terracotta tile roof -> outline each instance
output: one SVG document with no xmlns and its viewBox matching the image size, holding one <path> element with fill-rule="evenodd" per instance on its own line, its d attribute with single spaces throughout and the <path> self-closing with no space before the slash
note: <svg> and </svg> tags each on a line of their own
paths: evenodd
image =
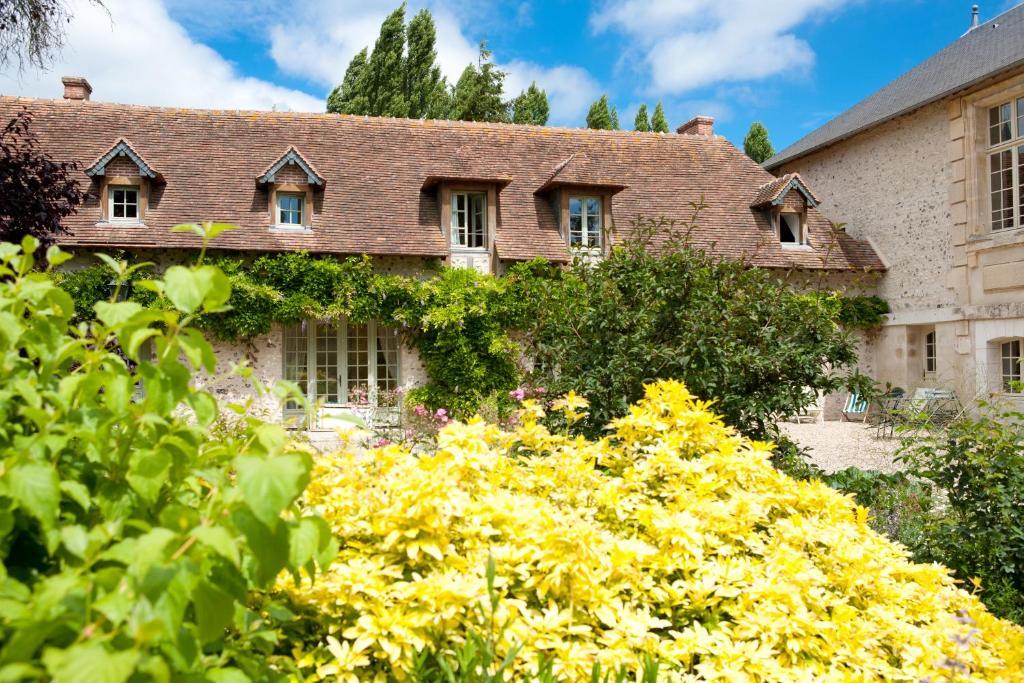
<svg viewBox="0 0 1024 683">
<path fill-rule="evenodd" d="M 728 257 L 747 257 L 762 266 L 843 269 L 884 267 L 868 244 L 852 241 L 812 208 L 807 219 L 813 251 L 782 251 L 764 212 L 750 208 L 761 187 L 773 177 L 720 137 L 312 114 L 205 110 L 132 106 L 106 103 L 0 97 L 0 115 L 8 117 L 20 108 L 30 109 L 42 146 L 57 159 L 87 163 L 103 154 L 122 138 L 132 139 L 134 150 L 161 173 L 167 184 L 153 189 L 143 227 L 118 227 L 100 223 L 96 199 L 67 221 L 72 234 L 60 238 L 68 246 L 143 248 L 189 247 L 198 244 L 193 235 L 168 231 L 174 224 L 204 220 L 234 223 L 241 228 L 219 236 L 211 246 L 239 250 L 305 249 L 321 253 L 446 256 L 449 250 L 442 235 L 436 194 L 420 190 L 429 178 L 484 178 L 508 180 L 498 199 L 497 251 L 500 259 L 569 258 L 549 197 L 534 194 L 560 170 L 572 181 L 611 182 L 624 187 L 612 200 L 613 217 L 621 236 L 638 216 L 688 221 L 694 201 L 706 203 L 692 237 L 698 245 Z M 253 181 L 293 146 L 327 183 L 314 192 L 313 230 L 307 233 L 270 232 L 267 192 Z M 558 167 L 576 154 L 582 162 Z"/>
<path fill-rule="evenodd" d="M 625 170 L 614 159 L 596 160 L 583 152 L 571 154 L 567 159 L 556 166 L 550 178 L 534 192 L 540 195 L 559 187 L 585 187 L 604 188 L 614 193 L 624 190 L 627 186 L 623 184 L 621 180 L 626 174 Z"/>
<path fill-rule="evenodd" d="M 798 173 L 789 173 L 765 183 L 759 187 L 757 196 L 751 206 L 755 208 L 759 208 L 779 203 L 790 189 L 795 189 L 802 193 L 809 203 L 813 206 L 818 206 L 820 202 L 803 181 Z"/>
</svg>

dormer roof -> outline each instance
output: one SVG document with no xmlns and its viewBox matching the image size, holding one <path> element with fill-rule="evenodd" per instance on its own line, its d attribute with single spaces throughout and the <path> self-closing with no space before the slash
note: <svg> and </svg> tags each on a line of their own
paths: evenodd
<svg viewBox="0 0 1024 683">
<path fill-rule="evenodd" d="M 752 208 L 762 208 L 770 206 L 778 206 L 782 204 L 788 192 L 795 189 L 802 194 L 810 207 L 817 207 L 820 203 L 801 178 L 798 173 L 790 173 L 763 184 L 758 189 L 758 193 L 754 201 L 751 205 Z"/>
<path fill-rule="evenodd" d="M 321 186 L 325 185 L 325 180 L 316 170 L 298 151 L 295 147 L 291 146 L 288 150 L 264 171 L 257 179 L 258 184 L 271 184 L 276 182 L 276 174 L 288 165 L 297 165 L 307 176 L 307 182 L 311 185 Z"/>
<path fill-rule="evenodd" d="M 630 187 L 621 180 L 626 174 L 620 171 L 619 165 L 607 160 L 600 162 L 581 152 L 575 152 L 558 164 L 550 177 L 539 187 L 535 190 L 534 194 L 543 194 L 560 187 L 587 187 L 605 189 L 615 194 Z"/>
<path fill-rule="evenodd" d="M 84 172 L 91 177 L 104 176 L 106 167 L 110 162 L 119 157 L 127 157 L 138 167 L 140 175 L 156 180 L 161 179 L 160 174 L 149 165 L 141 155 L 137 153 L 126 139 L 121 138 L 105 153 L 95 160 Z"/>
</svg>

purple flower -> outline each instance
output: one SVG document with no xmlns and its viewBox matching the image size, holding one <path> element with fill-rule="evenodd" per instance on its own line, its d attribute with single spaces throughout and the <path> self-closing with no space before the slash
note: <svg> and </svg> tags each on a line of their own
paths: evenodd
<svg viewBox="0 0 1024 683">
<path fill-rule="evenodd" d="M 380 448 L 385 447 L 393 443 L 388 439 L 384 437 L 381 437 L 374 441 L 372 445 L 375 448 Z"/>
<path fill-rule="evenodd" d="M 521 401 L 525 399 L 526 393 L 525 389 L 521 387 L 516 389 L 509 392 L 509 396 L 514 400 Z"/>
<path fill-rule="evenodd" d="M 423 417 L 427 415 L 427 411 L 425 407 L 421 404 L 414 406 L 414 411 L 415 415 L 419 417 Z"/>
</svg>

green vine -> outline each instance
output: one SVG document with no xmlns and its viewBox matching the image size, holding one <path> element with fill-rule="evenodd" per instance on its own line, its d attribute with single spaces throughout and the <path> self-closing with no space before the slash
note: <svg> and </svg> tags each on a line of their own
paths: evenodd
<svg viewBox="0 0 1024 683">
<path fill-rule="evenodd" d="M 890 308 L 888 302 L 877 296 L 840 296 L 837 317 L 838 322 L 848 329 L 855 330 L 873 330 L 879 328 L 884 320 L 884 315 L 890 312 Z"/>
<path fill-rule="evenodd" d="M 418 351 L 430 381 L 412 392 L 409 399 L 432 408 L 444 407 L 458 417 L 474 413 L 487 398 L 503 397 L 520 383 L 519 350 L 511 335 L 533 317 L 532 305 L 539 299 L 529 291 L 558 275 L 559 270 L 540 260 L 513 266 L 504 277 L 485 275 L 466 269 L 436 268 L 425 278 L 377 273 L 369 256 L 339 259 L 313 256 L 302 251 L 258 256 L 249 260 L 230 255 L 211 255 L 206 262 L 223 270 L 231 284 L 230 311 L 201 315 L 196 324 L 217 339 L 228 341 L 251 339 L 271 331 L 274 324 L 292 324 L 305 319 L 336 319 L 344 316 L 356 323 L 372 320 L 402 329 L 408 342 Z M 80 316 L 88 316 L 96 303 L 111 298 L 113 272 L 103 263 L 53 275 L 60 286 L 72 296 Z M 130 282 L 123 288 L 129 298 L 150 305 L 153 293 Z M 135 277 L 140 280 L 155 276 L 153 270 L 141 269 Z"/>
</svg>

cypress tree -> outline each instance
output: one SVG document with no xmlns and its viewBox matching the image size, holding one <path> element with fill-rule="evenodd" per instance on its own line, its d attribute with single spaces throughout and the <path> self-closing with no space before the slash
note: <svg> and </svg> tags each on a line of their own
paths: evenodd
<svg viewBox="0 0 1024 683">
<path fill-rule="evenodd" d="M 352 114 L 368 114 L 368 101 L 365 95 L 365 83 L 367 60 L 367 49 L 365 48 L 354 56 L 346 71 L 343 82 L 332 91 L 327 100 L 327 111 L 331 113 Z"/>
<path fill-rule="evenodd" d="M 368 114 L 376 116 L 407 116 L 409 112 L 409 104 L 405 96 L 406 79 L 405 74 L 406 65 L 404 56 L 405 44 L 405 2 L 394 11 L 383 22 L 366 70 L 366 96 L 368 100 Z"/>
<path fill-rule="evenodd" d="M 408 55 L 406 61 L 406 94 L 408 105 L 408 116 L 412 118 L 444 118 L 447 114 L 448 105 L 447 84 L 436 62 L 436 28 L 431 14 L 424 8 L 417 13 L 409 23 L 407 35 L 408 45 Z"/>
<path fill-rule="evenodd" d="M 610 130 L 619 130 L 620 128 L 616 107 L 612 106 L 610 110 Z"/>
<path fill-rule="evenodd" d="M 648 132 L 651 130 L 651 126 L 648 115 L 646 104 L 641 104 L 637 112 L 634 122 L 634 131 L 643 132 Z"/>
<path fill-rule="evenodd" d="M 586 118 L 587 127 L 593 129 L 610 130 L 612 125 L 611 114 L 609 108 L 607 95 L 603 95 L 591 105 Z"/>
<path fill-rule="evenodd" d="M 486 47 L 486 41 L 480 41 L 478 65 L 468 64 L 457 82 L 453 93 L 451 118 L 458 120 L 494 122 L 507 122 L 509 118 L 509 103 L 502 100 L 502 96 L 505 74 L 490 61 L 491 53 Z"/>
<path fill-rule="evenodd" d="M 549 116 L 549 102 L 545 91 L 537 86 L 536 82 L 532 82 L 530 86 L 512 101 L 512 122 L 519 124 L 545 125 Z"/>
<path fill-rule="evenodd" d="M 774 150 L 769 138 L 768 132 L 765 126 L 759 121 L 755 121 L 751 125 L 744 139 L 744 150 L 748 157 L 758 163 L 762 163 L 774 155 Z"/>
<path fill-rule="evenodd" d="M 664 111 L 662 103 L 659 101 L 656 106 L 651 122 L 651 127 L 654 132 L 669 133 L 669 128 L 668 123 Z"/>
</svg>

